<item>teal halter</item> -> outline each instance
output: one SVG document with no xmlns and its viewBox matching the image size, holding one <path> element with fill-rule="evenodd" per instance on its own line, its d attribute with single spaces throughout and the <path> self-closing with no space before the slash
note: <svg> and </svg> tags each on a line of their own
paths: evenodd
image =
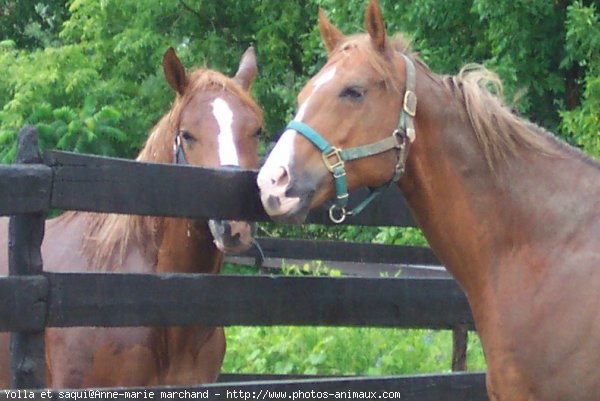
<svg viewBox="0 0 600 401">
<path fill-rule="evenodd" d="M 285 129 L 292 129 L 301 134 L 322 152 L 322 156 L 325 166 L 333 175 L 336 193 L 334 204 L 329 208 L 329 216 L 332 222 L 337 223 L 343 222 L 347 216 L 358 214 L 374 199 L 392 184 L 398 181 L 404 171 L 408 148 L 407 139 L 409 143 L 415 140 L 414 118 L 416 114 L 417 99 L 415 89 L 416 81 L 414 64 L 407 56 L 401 54 L 405 61 L 406 69 L 406 88 L 397 128 L 391 136 L 374 143 L 357 147 L 342 149 L 333 146 L 316 131 L 306 124 L 299 121 L 291 121 Z M 348 203 L 348 191 L 345 166 L 345 162 L 379 154 L 395 148 L 398 152 L 398 162 L 395 167 L 394 176 L 386 183 L 371 190 L 369 196 L 353 209 L 349 211 L 345 210 Z"/>
</svg>

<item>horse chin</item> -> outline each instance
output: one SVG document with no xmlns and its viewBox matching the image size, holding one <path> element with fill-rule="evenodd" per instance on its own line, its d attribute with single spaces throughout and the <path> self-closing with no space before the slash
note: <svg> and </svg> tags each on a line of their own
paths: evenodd
<svg viewBox="0 0 600 401">
<path fill-rule="evenodd" d="M 222 253 L 232 254 L 244 252 L 253 244 L 256 231 L 256 224 L 242 221 L 209 220 L 208 225 L 214 240 L 215 245 Z"/>
<path fill-rule="evenodd" d="M 307 217 L 310 210 L 311 197 L 307 197 L 299 199 L 301 200 L 291 209 L 281 214 L 269 214 L 270 218 L 275 222 L 285 224 L 300 224 L 304 223 Z"/>
</svg>

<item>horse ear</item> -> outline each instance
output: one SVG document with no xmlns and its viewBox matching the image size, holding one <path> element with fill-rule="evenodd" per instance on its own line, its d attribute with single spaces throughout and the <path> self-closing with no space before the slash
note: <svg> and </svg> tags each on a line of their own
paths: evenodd
<svg viewBox="0 0 600 401">
<path fill-rule="evenodd" d="M 257 74 L 257 61 L 255 51 L 251 45 L 244 53 L 242 57 L 237 71 L 233 79 L 245 90 L 248 91 Z"/>
<path fill-rule="evenodd" d="M 371 38 L 371 42 L 376 49 L 382 52 L 385 50 L 386 40 L 386 34 L 385 27 L 380 7 L 377 0 L 370 0 L 370 1 L 365 13 L 365 26 Z"/>
<path fill-rule="evenodd" d="M 326 48 L 328 54 L 332 53 L 340 42 L 344 39 L 344 34 L 340 31 L 330 22 L 325 13 L 322 9 L 319 9 L 318 17 L 319 19 L 319 27 L 321 36 Z"/>
<path fill-rule="evenodd" d="M 184 94 L 188 82 L 185 70 L 172 47 L 170 47 L 164 54 L 162 63 L 163 65 L 163 70 L 167 81 L 173 90 L 174 90 L 180 95 Z"/>
</svg>

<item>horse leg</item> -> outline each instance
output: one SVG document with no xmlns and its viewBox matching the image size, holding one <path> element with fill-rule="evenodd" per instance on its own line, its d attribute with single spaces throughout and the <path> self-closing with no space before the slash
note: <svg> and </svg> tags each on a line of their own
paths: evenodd
<svg viewBox="0 0 600 401">
<path fill-rule="evenodd" d="M 200 383 L 211 383 L 216 381 L 219 375 L 224 358 L 226 347 L 226 341 L 223 327 L 215 327 L 211 335 L 203 345 L 197 355 L 199 374 L 198 378 Z"/>
<path fill-rule="evenodd" d="M 166 330 L 167 341 L 163 344 L 167 344 L 169 364 L 165 372 L 164 383 L 168 385 L 183 385 L 212 383 L 218 378 L 225 353 L 225 339 L 223 327 L 171 327 Z"/>
</svg>

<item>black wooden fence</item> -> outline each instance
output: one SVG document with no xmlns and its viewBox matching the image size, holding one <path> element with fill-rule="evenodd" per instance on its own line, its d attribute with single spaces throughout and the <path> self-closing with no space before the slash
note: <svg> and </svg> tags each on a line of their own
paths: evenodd
<svg viewBox="0 0 600 401">
<path fill-rule="evenodd" d="M 399 278 L 231 276 L 168 274 L 72 274 L 43 272 L 40 250 L 46 211 L 55 208 L 60 209 L 198 218 L 220 218 L 262 221 L 267 220 L 257 195 L 255 171 L 214 170 L 188 166 L 155 164 L 59 152 L 48 152 L 43 163 L 38 154 L 36 130 L 28 126 L 21 133 L 16 165 L 0 166 L 0 215 L 10 215 L 9 276 L 0 278 L 0 331 L 12 331 L 12 388 L 31 391 L 20 395 L 42 398 L 45 385 L 44 327 L 172 325 L 302 325 L 359 326 L 454 329 L 455 338 L 455 367 L 460 367 L 464 358 L 466 331 L 473 328 L 472 318 L 464 296 L 453 280 L 446 278 Z M 335 393 L 377 391 L 378 396 L 394 395 L 404 400 L 487 400 L 483 373 L 457 373 L 452 374 L 382 377 L 306 378 L 255 376 L 224 376 L 225 382 L 188 388 L 114 389 L 112 393 L 79 393 L 88 396 L 122 399 L 153 392 L 152 399 L 208 395 L 210 399 L 255 398 L 269 399 L 286 394 L 288 399 L 313 397 L 332 398 Z M 437 262 L 429 249 L 392 246 L 264 238 L 262 242 L 266 258 L 312 259 L 362 263 L 431 265 Z M 398 191 L 389 191 L 362 214 L 348 219 L 346 224 L 409 226 L 413 223 Z M 309 221 L 327 224 L 326 211 L 318 211 L 310 215 Z M 17 394 L 2 390 L 0 400 Z M 60 390 L 48 393 L 58 398 Z M 212 191 L 200 192 L 197 188 L 208 188 Z M 251 251 L 245 257 L 259 257 Z M 235 297 L 222 296 L 235 293 Z"/>
</svg>

